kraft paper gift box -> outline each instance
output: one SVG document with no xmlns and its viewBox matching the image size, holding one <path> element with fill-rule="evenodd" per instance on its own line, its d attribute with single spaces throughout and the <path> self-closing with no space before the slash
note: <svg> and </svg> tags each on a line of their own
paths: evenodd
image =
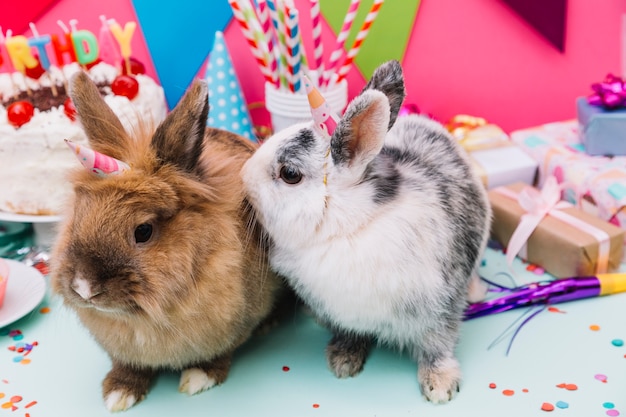
<svg viewBox="0 0 626 417">
<path fill-rule="evenodd" d="M 466 115 L 457 115 L 446 125 L 448 129 L 459 142 L 469 155 L 474 169 L 478 174 L 487 189 L 520 181 L 530 185 L 535 183 L 538 167 L 538 163 L 510 140 L 509 136 L 497 125 L 487 123 L 485 119 Z"/>
<path fill-rule="evenodd" d="M 626 156 L 591 156 L 586 153 L 578 135 L 578 124 L 576 120 L 568 120 L 515 131 L 510 134 L 512 140 L 539 163 L 538 186 L 542 186 L 546 178 L 554 176 L 561 185 L 563 199 L 575 205 L 582 210 L 626 229 Z"/>
<path fill-rule="evenodd" d="M 579 126 L 579 134 L 586 153 L 590 155 L 604 155 L 608 156 L 621 155 L 626 155 L 626 108 L 620 108 L 611 110 L 606 109 L 601 106 L 589 104 L 587 97 L 579 97 L 576 101 L 577 115 Z"/>
<path fill-rule="evenodd" d="M 520 204 L 517 198 L 528 185 L 520 182 L 503 187 L 498 187 L 489 191 L 489 197 L 494 216 L 491 231 L 492 237 L 507 249 L 507 258 L 517 255 L 528 262 L 541 266 L 548 272 L 558 278 L 578 276 L 588 276 L 600 273 L 613 271 L 619 267 L 623 253 L 624 230 L 577 208 L 568 203 L 561 201 L 545 215 L 541 219 L 526 241 L 519 254 L 511 252 L 511 239 L 523 218 L 528 212 Z M 569 224 L 570 221 L 582 223 L 588 230 Z M 547 187 L 556 181 L 548 181 Z"/>
</svg>

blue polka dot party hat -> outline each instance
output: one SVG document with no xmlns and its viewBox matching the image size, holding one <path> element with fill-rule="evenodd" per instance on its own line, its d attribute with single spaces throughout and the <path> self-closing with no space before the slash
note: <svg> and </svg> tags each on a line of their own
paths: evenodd
<svg viewBox="0 0 626 417">
<path fill-rule="evenodd" d="M 222 31 L 216 31 L 213 48 L 210 54 L 205 77 L 208 84 L 210 112 L 207 124 L 212 127 L 219 128 L 236 133 L 256 142 L 250 115 L 225 42 Z"/>
</svg>

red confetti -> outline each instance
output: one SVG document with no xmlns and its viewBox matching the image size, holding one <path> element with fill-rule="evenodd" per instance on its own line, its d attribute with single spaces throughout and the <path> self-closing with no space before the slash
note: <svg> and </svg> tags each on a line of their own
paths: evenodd
<svg viewBox="0 0 626 417">
<path fill-rule="evenodd" d="M 25 408 L 29 408 L 37 404 L 37 401 L 32 401 L 26 405 Z"/>
<path fill-rule="evenodd" d="M 556 385 L 558 388 L 565 388 L 567 384 L 563 383 Z"/>
<path fill-rule="evenodd" d="M 286 372 L 290 371 L 290 368 L 287 366 L 283 366 L 282 369 L 285 373 Z"/>
<path fill-rule="evenodd" d="M 496 388 L 496 384 L 494 383 L 490 383 L 489 386 L 489 388 L 494 389 Z"/>
<path fill-rule="evenodd" d="M 528 393 L 529 391 L 529 390 L 525 388 L 521 390 L 523 391 L 521 392 Z"/>
<path fill-rule="evenodd" d="M 575 384 L 567 384 L 565 387 L 566 390 L 574 391 L 578 389 L 577 385 Z"/>
<path fill-rule="evenodd" d="M 526 268 L 527 271 L 534 271 L 537 267 L 537 266 L 533 264 L 529 264 Z"/>
<path fill-rule="evenodd" d="M 553 405 L 550 403 L 544 402 L 541 407 L 541 410 L 545 411 L 550 412 L 554 410 L 554 405 Z"/>
<path fill-rule="evenodd" d="M 548 310 L 550 312 L 566 314 L 566 312 L 556 307 L 549 307 Z"/>
<path fill-rule="evenodd" d="M 19 395 L 15 395 L 10 398 L 10 401 L 14 403 L 21 402 L 23 398 L 20 396 Z"/>
<path fill-rule="evenodd" d="M 502 394 L 506 396 L 510 396 L 514 395 L 514 390 L 511 390 L 507 389 L 502 391 Z"/>
<path fill-rule="evenodd" d="M 315 408 L 319 408 L 320 406 L 320 405 L 316 403 L 312 405 L 314 409 Z"/>
</svg>

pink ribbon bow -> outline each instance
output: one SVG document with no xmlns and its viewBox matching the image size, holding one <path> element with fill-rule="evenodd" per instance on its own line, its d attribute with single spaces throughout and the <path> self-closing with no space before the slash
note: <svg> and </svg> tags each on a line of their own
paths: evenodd
<svg viewBox="0 0 626 417">
<path fill-rule="evenodd" d="M 619 77 L 612 74 L 608 74 L 603 82 L 599 83 L 594 83 L 591 87 L 594 93 L 588 97 L 588 103 L 592 105 L 601 106 L 608 109 L 615 109 L 626 105 L 626 83 Z"/>
<path fill-rule="evenodd" d="M 510 198 L 518 200 L 519 205 L 527 212 L 521 217 L 520 222 L 511 237 L 507 248 L 506 259 L 509 267 L 525 245 L 531 235 L 545 216 L 550 215 L 594 237 L 599 243 L 599 252 L 596 273 L 607 273 L 610 249 L 610 238 L 607 233 L 573 216 L 561 211 L 561 209 L 573 206 L 569 203 L 560 200 L 561 189 L 555 177 L 551 176 L 546 181 L 543 187 L 540 191 L 532 187 L 525 187 L 518 195 L 505 187 L 496 187 L 496 191 Z"/>
</svg>

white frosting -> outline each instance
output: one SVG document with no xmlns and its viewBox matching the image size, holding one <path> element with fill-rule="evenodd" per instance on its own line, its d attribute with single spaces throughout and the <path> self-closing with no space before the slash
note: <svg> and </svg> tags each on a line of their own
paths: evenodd
<svg viewBox="0 0 626 417">
<path fill-rule="evenodd" d="M 35 109 L 35 114 L 29 122 L 16 129 L 8 122 L 6 109 L 0 105 L 0 210 L 16 213 L 29 214 L 62 214 L 64 204 L 73 191 L 67 179 L 67 172 L 79 166 L 79 162 L 64 142 L 64 139 L 69 139 L 78 144 L 87 144 L 87 139 L 78 121 L 71 121 L 64 113 L 63 105 L 44 112 Z M 105 95 L 105 100 L 122 122 L 129 133 L 138 120 L 156 126 L 165 118 L 167 111 L 163 90 L 152 78 L 142 75 L 135 75 L 139 85 L 139 93 L 133 100 L 111 94 Z M 50 86 L 50 79 L 47 73 L 38 80 L 33 80 L 18 73 L 8 74 L 3 72 L 0 76 L 0 96 L 9 97 L 16 93 L 15 88 L 36 90 L 43 86 Z M 101 63 L 89 69 L 89 74 L 93 81 L 110 83 L 118 74 L 117 68 L 105 63 Z M 51 67 L 49 73 L 51 78 L 61 83 L 81 68 L 76 64 L 70 64 L 61 68 Z"/>
</svg>

